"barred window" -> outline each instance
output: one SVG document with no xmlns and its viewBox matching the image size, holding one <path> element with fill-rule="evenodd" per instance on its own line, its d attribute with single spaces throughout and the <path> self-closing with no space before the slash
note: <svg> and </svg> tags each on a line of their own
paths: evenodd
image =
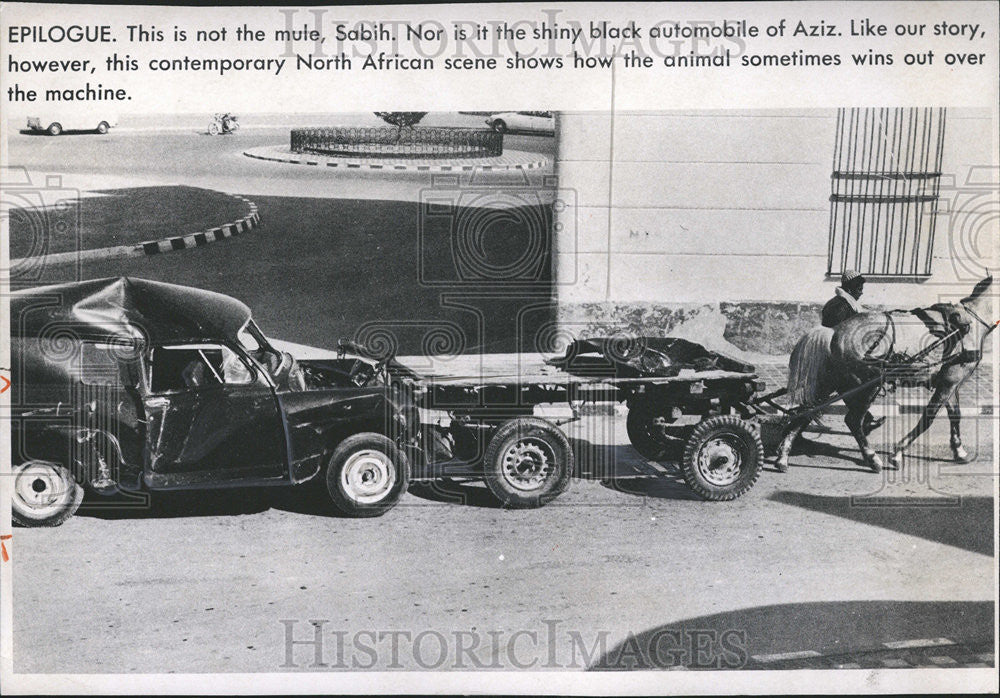
<svg viewBox="0 0 1000 698">
<path fill-rule="evenodd" d="M 931 274 L 936 216 L 940 189 L 942 152 L 945 128 L 945 108 L 843 108 L 838 111 L 833 165 L 827 274 L 835 276 L 847 269 L 855 269 L 869 277 L 900 278 L 923 278 Z"/>
</svg>

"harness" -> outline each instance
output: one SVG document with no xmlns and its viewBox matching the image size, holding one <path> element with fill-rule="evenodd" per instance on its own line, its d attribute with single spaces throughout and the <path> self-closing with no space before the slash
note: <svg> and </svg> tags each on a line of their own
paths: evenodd
<svg viewBox="0 0 1000 698">
<path fill-rule="evenodd" d="M 977 350 L 955 349 L 962 347 L 962 340 L 969 331 L 969 325 L 952 322 L 950 305 L 938 304 L 927 308 L 918 308 L 908 311 L 884 311 L 885 325 L 864 354 L 865 360 L 877 366 L 883 377 L 888 380 L 906 378 L 908 373 L 913 376 L 937 366 L 978 362 L 982 356 L 981 348 Z M 912 356 L 895 348 L 897 334 L 893 312 L 910 314 L 920 320 L 936 340 Z M 939 360 L 918 363 L 939 347 L 943 350 Z M 985 322 L 973 311 L 963 304 L 963 308 L 992 331 L 996 326 Z M 874 352 L 888 336 L 888 347 L 881 356 L 875 356 Z"/>
</svg>

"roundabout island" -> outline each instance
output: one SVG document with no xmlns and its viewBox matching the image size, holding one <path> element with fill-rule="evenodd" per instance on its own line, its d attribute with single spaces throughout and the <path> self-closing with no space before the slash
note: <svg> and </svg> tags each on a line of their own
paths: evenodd
<svg viewBox="0 0 1000 698">
<path fill-rule="evenodd" d="M 292 164 L 332 168 L 423 172 L 529 170 L 540 169 L 548 165 L 548 159 L 540 154 L 514 150 L 504 150 L 503 134 L 495 130 L 441 126 L 416 128 L 411 125 L 422 118 L 415 113 L 379 113 L 378 115 L 396 127 L 360 127 L 346 126 L 291 129 L 289 146 L 262 146 L 244 150 L 243 155 L 250 158 Z"/>
</svg>

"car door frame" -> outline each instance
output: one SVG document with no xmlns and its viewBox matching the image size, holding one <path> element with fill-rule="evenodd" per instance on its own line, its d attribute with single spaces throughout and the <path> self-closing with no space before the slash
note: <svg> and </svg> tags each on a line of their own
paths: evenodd
<svg viewBox="0 0 1000 698">
<path fill-rule="evenodd" d="M 164 342 L 152 346 L 143 354 L 144 409 L 147 422 L 144 449 L 143 479 L 148 489 L 199 489 L 213 487 L 232 487 L 274 484 L 281 485 L 290 483 L 287 425 L 273 383 L 267 373 L 240 347 L 219 339 L 187 342 Z M 235 391 L 239 397 L 255 398 L 262 409 L 266 409 L 264 429 L 244 429 L 241 433 L 281 440 L 269 452 L 264 448 L 265 461 L 242 469 L 233 467 L 189 467 L 184 464 L 181 451 L 165 455 L 162 440 L 168 428 L 181 427 L 182 433 L 167 436 L 183 437 L 186 443 L 202 414 L 200 410 L 209 402 L 209 409 L 227 406 Z M 220 383 L 210 386 L 189 387 L 154 392 L 153 375 L 156 350 L 196 349 L 195 348 L 223 349 L 232 352 L 251 373 L 252 379 L 249 383 Z M 184 430 L 184 414 L 177 415 L 170 412 L 187 410 L 189 422 Z M 163 420 L 172 416 L 175 421 L 169 425 Z M 239 453 L 247 452 L 245 442 Z"/>
</svg>

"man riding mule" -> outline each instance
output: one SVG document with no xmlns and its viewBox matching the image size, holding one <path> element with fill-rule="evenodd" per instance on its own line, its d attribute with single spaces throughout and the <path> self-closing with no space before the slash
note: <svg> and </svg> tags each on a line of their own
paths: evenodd
<svg viewBox="0 0 1000 698">
<path fill-rule="evenodd" d="M 876 473 L 882 469 L 882 461 L 868 443 L 867 435 L 874 426 L 866 417 L 869 408 L 885 383 L 919 385 L 930 388 L 933 393 L 916 426 L 895 445 L 891 462 L 896 467 L 901 465 L 904 450 L 929 427 L 942 406 L 946 407 L 950 419 L 952 451 L 956 461 L 969 462 L 969 455 L 961 445 L 958 389 L 980 362 L 986 337 L 998 324 L 989 321 L 989 291 L 993 277 L 988 276 L 976 284 L 970 295 L 955 303 L 942 303 L 910 311 L 860 312 L 845 319 L 834 328 L 814 328 L 796 344 L 791 356 L 788 389 L 792 403 L 804 408 L 802 417 L 792 422 L 780 446 L 777 466 L 780 471 L 787 470 L 790 446 L 817 411 L 835 401 L 831 396 L 836 393 L 848 407 L 845 422 L 861 449 L 865 464 Z"/>
</svg>

